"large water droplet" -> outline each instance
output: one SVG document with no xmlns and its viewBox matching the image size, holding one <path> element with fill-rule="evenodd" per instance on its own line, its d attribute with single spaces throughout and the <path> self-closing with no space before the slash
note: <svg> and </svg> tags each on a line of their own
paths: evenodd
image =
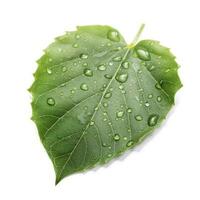
<svg viewBox="0 0 200 200">
<path fill-rule="evenodd" d="M 110 41 L 119 42 L 120 41 L 120 37 L 118 32 L 114 30 L 110 30 L 107 35 L 108 39 L 112 40 Z"/>
<path fill-rule="evenodd" d="M 118 56 L 116 58 L 115 56 L 112 60 L 116 62 L 118 62 L 122 60 L 122 57 Z"/>
<path fill-rule="evenodd" d="M 93 71 L 90 69 L 84 69 L 84 75 L 89 77 L 93 76 Z"/>
<path fill-rule="evenodd" d="M 145 50 L 141 49 L 137 49 L 136 52 L 139 58 L 145 61 L 149 61 L 151 58 L 149 52 Z"/>
<path fill-rule="evenodd" d="M 123 68 L 128 69 L 129 67 L 129 62 L 123 62 L 122 64 Z"/>
<path fill-rule="evenodd" d="M 119 134 L 115 134 L 113 137 L 113 138 L 115 141 L 119 141 L 120 139 L 120 135 Z"/>
<path fill-rule="evenodd" d="M 88 89 L 88 88 L 87 84 L 83 83 L 82 83 L 80 87 L 81 90 L 87 91 Z"/>
<path fill-rule="evenodd" d="M 103 71 L 107 70 L 106 69 L 106 66 L 104 65 L 99 65 L 98 68 L 98 70 Z"/>
<path fill-rule="evenodd" d="M 134 143 L 133 140 L 129 140 L 131 141 L 128 141 L 126 145 L 127 147 L 131 147 Z"/>
<path fill-rule="evenodd" d="M 124 73 L 125 74 L 120 74 L 116 76 L 116 80 L 119 82 L 123 83 L 127 81 L 128 77 L 128 74 Z"/>
<path fill-rule="evenodd" d="M 136 115 L 135 118 L 137 121 L 142 121 L 143 119 L 144 118 L 140 115 Z"/>
<path fill-rule="evenodd" d="M 155 126 L 157 124 L 159 117 L 159 115 L 155 114 L 154 114 L 150 115 L 150 117 L 148 119 L 148 125 L 151 126 Z"/>
<path fill-rule="evenodd" d="M 55 104 L 55 100 L 52 98 L 48 98 L 47 100 L 47 104 L 51 106 L 54 106 Z"/>
<path fill-rule="evenodd" d="M 81 54 L 80 57 L 82 59 L 87 59 L 88 58 L 88 54 Z"/>
<path fill-rule="evenodd" d="M 104 98 L 108 99 L 109 98 L 113 95 L 112 94 L 111 92 L 107 92 L 104 96 Z"/>
<path fill-rule="evenodd" d="M 124 114 L 124 112 L 122 111 L 118 111 L 116 114 L 116 115 L 118 118 L 122 118 Z"/>
</svg>

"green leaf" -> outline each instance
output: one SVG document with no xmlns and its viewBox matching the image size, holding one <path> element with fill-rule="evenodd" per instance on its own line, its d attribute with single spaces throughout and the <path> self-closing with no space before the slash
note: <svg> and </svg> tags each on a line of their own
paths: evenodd
<svg viewBox="0 0 200 200">
<path fill-rule="evenodd" d="M 174 96 L 178 89 L 182 86 L 177 73 L 178 66 L 173 55 L 170 53 L 169 49 L 160 45 L 159 42 L 151 40 L 145 40 L 129 45 L 128 46 L 120 33 L 115 29 L 109 26 L 80 26 L 73 32 L 68 32 L 64 35 L 59 37 L 46 49 L 44 54 L 38 61 L 38 68 L 34 75 L 35 79 L 33 84 L 30 89 L 33 97 L 32 106 L 33 114 L 32 118 L 35 122 L 37 126 L 40 138 L 53 164 L 56 174 L 56 184 L 66 176 L 95 166 L 98 164 L 103 164 L 118 156 L 128 149 L 133 147 L 139 143 L 156 128 L 158 127 L 169 111 L 174 103 Z M 141 31 L 141 29 L 135 39 L 137 40 Z"/>
</svg>

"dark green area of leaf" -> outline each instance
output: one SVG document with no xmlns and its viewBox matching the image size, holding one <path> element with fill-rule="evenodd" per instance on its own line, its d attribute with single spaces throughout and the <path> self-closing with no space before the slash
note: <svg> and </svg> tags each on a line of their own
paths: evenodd
<svg viewBox="0 0 200 200">
<path fill-rule="evenodd" d="M 151 40 L 144 40 L 135 45 L 127 45 L 125 41 L 118 31 L 108 26 L 85 26 L 77 28 L 75 32 L 68 32 L 64 35 L 59 37 L 45 50 L 45 54 L 38 60 L 38 68 L 34 75 L 35 79 L 33 84 L 30 89 L 33 97 L 32 106 L 33 115 L 32 118 L 37 126 L 40 138 L 49 156 L 53 163 L 56 174 L 56 184 L 66 176 L 95 166 L 98 164 L 103 164 L 118 156 L 126 150 L 133 147 L 140 142 L 158 126 L 165 117 L 174 103 L 174 96 L 178 89 L 182 86 L 177 73 L 178 66 L 173 55 L 170 53 L 169 49 L 160 45 L 159 42 Z"/>
</svg>

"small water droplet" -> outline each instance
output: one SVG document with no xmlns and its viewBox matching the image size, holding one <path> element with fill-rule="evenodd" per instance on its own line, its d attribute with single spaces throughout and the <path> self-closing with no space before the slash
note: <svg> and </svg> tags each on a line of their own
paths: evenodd
<svg viewBox="0 0 200 200">
<path fill-rule="evenodd" d="M 107 38 L 111 40 L 111 41 L 118 42 L 120 41 L 120 37 L 118 32 L 115 30 L 110 30 L 107 35 Z"/>
<path fill-rule="evenodd" d="M 78 47 L 78 44 L 76 43 L 72 45 L 75 49 L 76 48 Z"/>
<path fill-rule="evenodd" d="M 149 116 L 148 121 L 148 125 L 151 126 L 155 126 L 157 124 L 159 117 L 159 115 L 155 114 L 153 114 Z"/>
<path fill-rule="evenodd" d="M 94 107 L 96 108 L 93 110 L 97 111 L 98 109 L 98 107 Z"/>
<path fill-rule="evenodd" d="M 104 98 L 108 99 L 109 98 L 113 95 L 112 94 L 111 92 L 107 92 L 106 94 L 105 92 Z"/>
<path fill-rule="evenodd" d="M 120 139 L 120 135 L 119 134 L 115 134 L 113 137 L 113 138 L 115 141 L 119 141 Z"/>
<path fill-rule="evenodd" d="M 153 97 L 152 93 L 151 95 L 150 93 L 148 96 L 149 99 L 152 99 Z"/>
<path fill-rule="evenodd" d="M 118 62 L 122 60 L 122 57 L 118 56 L 116 58 L 115 56 L 112 60 L 116 62 Z"/>
<path fill-rule="evenodd" d="M 123 68 L 128 69 L 129 67 L 129 62 L 123 62 L 122 64 Z"/>
<path fill-rule="evenodd" d="M 99 65 L 98 68 L 98 70 L 103 71 L 107 70 L 106 69 L 106 66 L 104 65 Z"/>
<path fill-rule="evenodd" d="M 122 90 L 124 89 L 124 86 L 123 85 L 119 85 L 119 89 Z"/>
<path fill-rule="evenodd" d="M 89 77 L 93 76 L 93 71 L 90 69 L 84 69 L 84 75 Z"/>
<path fill-rule="evenodd" d="M 103 104 L 104 107 L 107 107 L 108 105 L 105 101 Z"/>
<path fill-rule="evenodd" d="M 113 66 L 113 62 L 109 62 L 108 64 L 109 66 Z"/>
<path fill-rule="evenodd" d="M 75 39 L 80 39 L 80 35 L 78 34 L 77 33 L 75 37 L 77 38 Z"/>
<path fill-rule="evenodd" d="M 161 85 L 158 83 L 156 83 L 155 86 L 157 89 L 161 89 Z"/>
<path fill-rule="evenodd" d="M 48 68 L 47 67 L 47 72 L 48 74 L 52 74 L 52 70 Z"/>
<path fill-rule="evenodd" d="M 81 54 L 80 57 L 82 59 L 87 59 L 88 58 L 88 54 Z"/>
<path fill-rule="evenodd" d="M 111 156 L 112 158 L 112 154 L 111 154 L 106 155 L 110 158 Z"/>
<path fill-rule="evenodd" d="M 65 65 L 62 69 L 62 72 L 66 72 L 67 71 L 67 67 Z"/>
<path fill-rule="evenodd" d="M 95 122 L 93 121 L 91 121 L 90 124 L 90 126 L 93 126 Z"/>
<path fill-rule="evenodd" d="M 146 107 L 149 107 L 150 105 L 147 101 L 145 104 Z"/>
<path fill-rule="evenodd" d="M 83 63 L 83 65 L 84 67 L 89 65 L 87 64 L 89 63 L 84 62 L 86 63 Z"/>
<path fill-rule="evenodd" d="M 137 49 L 136 52 L 139 58 L 145 61 L 149 61 L 151 58 L 149 52 L 143 49 Z"/>
<path fill-rule="evenodd" d="M 55 104 L 55 100 L 52 98 L 48 98 L 47 100 L 47 104 L 51 106 L 54 106 Z"/>
<path fill-rule="evenodd" d="M 132 111 L 131 107 L 130 109 L 129 107 L 127 110 L 128 113 L 131 113 Z"/>
<path fill-rule="evenodd" d="M 142 121 L 143 119 L 144 118 L 140 115 L 136 115 L 135 118 L 137 121 Z"/>
<path fill-rule="evenodd" d="M 124 112 L 122 111 L 118 111 L 116 114 L 117 118 L 122 118 L 124 114 Z"/>
<path fill-rule="evenodd" d="M 88 89 L 88 88 L 87 84 L 83 83 L 82 83 L 80 87 L 81 90 L 87 91 Z"/>
<path fill-rule="evenodd" d="M 105 74 L 104 77 L 108 79 L 112 79 L 112 76 L 108 74 Z"/>
<path fill-rule="evenodd" d="M 158 102 L 161 102 L 162 101 L 162 97 L 160 96 L 158 96 L 157 99 Z"/>
<path fill-rule="evenodd" d="M 116 76 L 116 80 L 119 82 L 123 83 L 127 81 L 128 77 L 128 74 L 124 73 L 126 74 L 120 74 Z"/>
<path fill-rule="evenodd" d="M 126 135 L 125 137 L 123 137 L 124 140 L 128 140 L 127 139 Z"/>
<path fill-rule="evenodd" d="M 127 147 L 131 147 L 134 143 L 133 140 L 129 140 L 131 141 L 128 141 L 126 145 Z"/>
<path fill-rule="evenodd" d="M 103 121 L 107 121 L 107 118 L 104 118 Z"/>
</svg>

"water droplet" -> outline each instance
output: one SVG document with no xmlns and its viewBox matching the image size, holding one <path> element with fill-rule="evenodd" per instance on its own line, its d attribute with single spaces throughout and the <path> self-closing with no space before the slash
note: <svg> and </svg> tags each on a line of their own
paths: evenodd
<svg viewBox="0 0 200 200">
<path fill-rule="evenodd" d="M 116 76 L 116 80 L 122 83 L 126 82 L 128 78 L 128 74 L 124 73 L 126 74 L 120 74 Z"/>
<path fill-rule="evenodd" d="M 106 143 L 102 143 L 103 148 L 104 147 L 107 147 Z"/>
<path fill-rule="evenodd" d="M 126 135 L 125 137 L 123 137 L 124 140 L 128 140 L 127 139 Z"/>
<path fill-rule="evenodd" d="M 88 54 L 81 54 L 80 57 L 82 59 L 87 59 L 88 58 Z"/>
<path fill-rule="evenodd" d="M 119 42 L 120 41 L 120 37 L 118 32 L 114 30 L 110 30 L 107 35 L 108 39 L 112 40 L 110 41 Z"/>
<path fill-rule="evenodd" d="M 80 35 L 77 34 L 75 37 L 77 38 L 75 39 L 80 39 Z"/>
<path fill-rule="evenodd" d="M 118 118 L 122 118 L 124 114 L 124 112 L 122 111 L 118 111 L 116 114 L 116 115 Z"/>
<path fill-rule="evenodd" d="M 113 95 L 112 94 L 111 92 L 107 92 L 106 94 L 105 92 L 104 98 L 108 99 L 109 98 Z"/>
<path fill-rule="evenodd" d="M 80 87 L 81 90 L 87 91 L 88 89 L 88 88 L 87 84 L 83 83 L 82 83 Z"/>
<path fill-rule="evenodd" d="M 111 156 L 112 158 L 112 154 L 111 154 L 106 155 L 110 158 Z"/>
<path fill-rule="evenodd" d="M 103 71 L 107 70 L 106 69 L 106 66 L 104 65 L 99 65 L 98 68 L 98 70 Z"/>
<path fill-rule="evenodd" d="M 119 141 L 120 139 L 120 135 L 119 134 L 115 134 L 113 137 L 115 141 Z"/>
<path fill-rule="evenodd" d="M 109 64 L 108 62 L 109 66 L 113 66 L 113 62 L 109 62 Z"/>
<path fill-rule="evenodd" d="M 91 121 L 90 124 L 90 126 L 93 126 L 95 122 L 93 121 Z"/>
<path fill-rule="evenodd" d="M 157 89 L 161 89 L 161 85 L 158 83 L 156 83 L 155 86 Z"/>
<path fill-rule="evenodd" d="M 159 117 L 159 115 L 155 114 L 154 114 L 150 115 L 150 117 L 148 119 L 148 125 L 151 126 L 155 126 L 157 124 Z"/>
<path fill-rule="evenodd" d="M 152 93 L 151 95 L 150 93 L 148 96 L 149 99 L 152 99 L 153 97 Z"/>
<path fill-rule="evenodd" d="M 118 56 L 116 58 L 115 56 L 112 60 L 116 62 L 118 62 L 122 60 L 122 57 Z"/>
<path fill-rule="evenodd" d="M 89 63 L 84 62 L 86 63 L 83 63 L 83 65 L 84 67 L 89 65 L 87 64 Z"/>
<path fill-rule="evenodd" d="M 47 67 L 47 72 L 48 74 L 52 74 L 52 70 L 48 68 Z"/>
<path fill-rule="evenodd" d="M 93 76 L 93 71 L 90 69 L 84 69 L 84 75 L 89 77 Z"/>
<path fill-rule="evenodd" d="M 76 48 L 78 47 L 78 44 L 76 43 L 72 45 L 75 49 Z"/>
<path fill-rule="evenodd" d="M 107 107 L 108 105 L 105 101 L 103 104 L 104 107 Z"/>
<path fill-rule="evenodd" d="M 149 61 L 151 59 L 150 55 L 148 51 L 141 49 L 139 49 L 136 51 L 139 58 L 145 61 Z"/>
<path fill-rule="evenodd" d="M 129 140 L 131 141 L 128 141 L 126 145 L 127 147 L 131 147 L 134 143 L 133 140 Z"/>
<path fill-rule="evenodd" d="M 123 85 L 119 85 L 119 89 L 121 90 L 125 88 L 124 87 Z"/>
<path fill-rule="evenodd" d="M 103 121 L 107 121 L 107 118 L 104 118 Z"/>
<path fill-rule="evenodd" d="M 47 100 L 47 104 L 51 106 L 54 106 L 55 104 L 55 100 L 52 98 L 48 98 Z"/>
<path fill-rule="evenodd" d="M 123 68 L 128 69 L 129 67 L 129 62 L 123 62 L 122 64 Z"/>
<path fill-rule="evenodd" d="M 71 90 L 71 93 L 74 94 L 76 92 L 73 90 Z"/>
<path fill-rule="evenodd" d="M 108 74 L 105 74 L 104 77 L 108 79 L 112 79 L 112 76 Z"/>
<path fill-rule="evenodd" d="M 158 96 L 157 99 L 158 102 L 161 102 L 162 101 L 162 97 L 160 96 Z"/>
<path fill-rule="evenodd" d="M 140 115 L 136 115 L 135 118 L 137 121 L 142 121 L 143 119 L 144 118 Z"/>
<path fill-rule="evenodd" d="M 127 110 L 128 113 L 131 113 L 132 111 L 131 107 L 130 109 L 129 107 Z"/>
<path fill-rule="evenodd" d="M 67 71 L 67 67 L 65 65 L 62 69 L 62 72 L 66 72 Z"/>
<path fill-rule="evenodd" d="M 145 104 L 146 107 L 149 107 L 150 105 L 147 101 Z"/>
</svg>

